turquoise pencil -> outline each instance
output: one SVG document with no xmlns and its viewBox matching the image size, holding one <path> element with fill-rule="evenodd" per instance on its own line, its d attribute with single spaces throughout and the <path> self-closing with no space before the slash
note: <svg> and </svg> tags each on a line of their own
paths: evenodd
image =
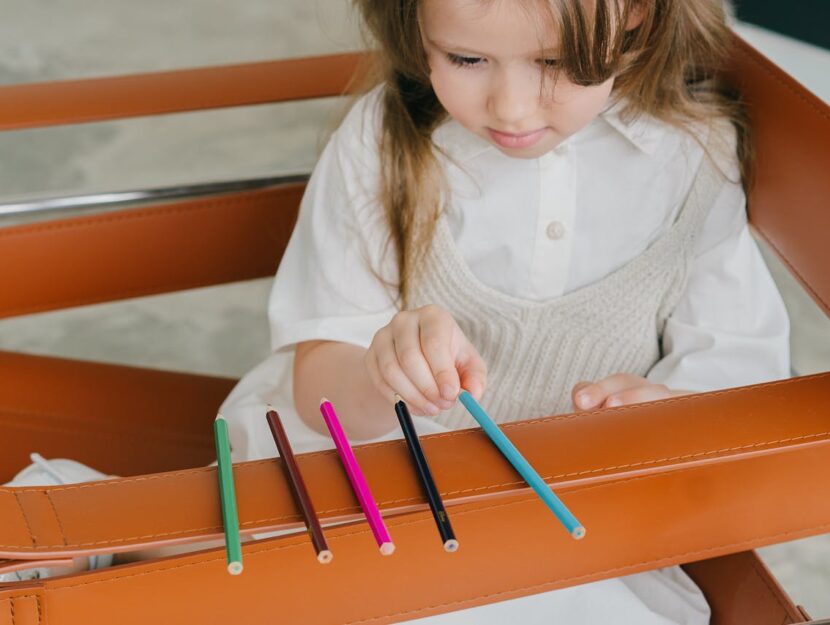
<svg viewBox="0 0 830 625">
<path fill-rule="evenodd" d="M 462 390 L 459 396 L 460 401 L 481 426 L 484 431 L 501 452 L 543 501 L 554 513 L 573 538 L 580 539 L 585 536 L 586 530 L 520 453 L 513 444 L 470 394 L 466 391 Z"/>
<path fill-rule="evenodd" d="M 231 456 L 227 423 L 222 416 L 218 415 L 214 422 L 214 430 L 217 460 L 217 472 L 219 484 L 221 507 L 226 546 L 227 560 L 227 569 L 230 574 L 237 575 L 243 571 L 240 533 L 233 477 Z"/>
</svg>

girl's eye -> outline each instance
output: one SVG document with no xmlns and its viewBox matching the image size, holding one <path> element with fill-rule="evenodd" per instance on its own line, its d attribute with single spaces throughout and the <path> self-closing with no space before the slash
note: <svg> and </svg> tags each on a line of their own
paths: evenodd
<svg viewBox="0 0 830 625">
<path fill-rule="evenodd" d="M 470 67 L 478 65 L 485 60 L 480 57 L 470 57 L 462 56 L 450 53 L 447 53 L 447 57 L 452 63 L 461 67 Z"/>
<path fill-rule="evenodd" d="M 545 58 L 538 61 L 542 67 L 552 69 L 557 69 L 560 65 L 560 61 L 557 59 Z"/>
</svg>

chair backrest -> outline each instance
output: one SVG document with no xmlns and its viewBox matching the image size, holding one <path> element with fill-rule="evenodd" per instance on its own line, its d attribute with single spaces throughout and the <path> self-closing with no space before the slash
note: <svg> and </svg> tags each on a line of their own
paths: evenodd
<svg viewBox="0 0 830 625">
<path fill-rule="evenodd" d="M 0 317 L 10 316 L 267 276 L 275 271 L 294 224 L 304 184 L 296 182 L 262 190 L 228 193 L 214 197 L 183 200 L 147 207 L 0 229 Z M 757 181 L 749 197 L 750 220 L 826 313 L 830 315 L 830 248 L 825 241 L 830 225 L 830 149 L 830 108 L 746 43 L 738 39 L 731 75 L 744 95 L 753 123 L 759 155 Z M 330 96 L 343 94 L 365 55 L 340 55 L 110 78 L 0 87 L 0 130 L 16 129 Z"/>
<path fill-rule="evenodd" d="M 757 176 L 748 200 L 749 219 L 756 231 L 768 243 L 826 314 L 830 317 L 830 248 L 828 236 L 830 232 L 830 107 L 741 39 L 737 39 L 731 78 L 740 90 L 750 115 L 757 152 Z"/>
</svg>

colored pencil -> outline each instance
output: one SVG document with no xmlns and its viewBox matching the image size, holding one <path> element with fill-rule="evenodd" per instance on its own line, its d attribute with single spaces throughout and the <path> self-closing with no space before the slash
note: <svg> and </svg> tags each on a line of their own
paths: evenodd
<svg viewBox="0 0 830 625">
<path fill-rule="evenodd" d="M 214 424 L 214 433 L 218 467 L 217 472 L 219 483 L 220 496 L 227 557 L 227 569 L 230 574 L 237 575 L 241 573 L 243 568 L 238 516 L 232 469 L 232 464 L 227 423 L 221 415 L 217 415 Z"/>
<path fill-rule="evenodd" d="M 327 399 L 323 398 L 320 405 L 321 412 L 335 444 L 354 492 L 363 510 L 380 550 L 383 555 L 389 555 L 393 553 L 395 548 L 379 510 L 339 420 L 332 405 Z"/>
<path fill-rule="evenodd" d="M 412 458 L 417 470 L 421 483 L 426 495 L 440 535 L 445 551 L 454 553 L 458 548 L 459 544 L 456 539 L 448 516 L 436 485 L 406 404 L 400 397 L 396 396 L 395 410 Z"/>
<path fill-rule="evenodd" d="M 574 539 L 580 539 L 584 537 L 586 530 L 520 453 L 513 444 L 470 394 L 466 391 L 462 390 L 459 396 L 461 402 L 479 424 L 491 440 L 525 480 L 557 517 Z"/>
<path fill-rule="evenodd" d="M 319 562 L 325 564 L 332 561 L 333 555 L 329 549 L 318 518 L 308 493 L 301 473 L 278 412 L 269 405 L 266 417 L 277 448 L 284 463 L 290 486 L 296 502 L 300 508 L 308 531 Z"/>
</svg>

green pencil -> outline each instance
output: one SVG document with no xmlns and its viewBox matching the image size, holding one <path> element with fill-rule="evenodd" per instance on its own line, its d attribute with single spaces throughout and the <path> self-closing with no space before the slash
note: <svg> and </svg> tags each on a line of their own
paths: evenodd
<svg viewBox="0 0 830 625">
<path fill-rule="evenodd" d="M 243 569 L 239 525 L 234 484 L 227 422 L 221 415 L 217 415 L 214 424 L 215 442 L 218 466 L 217 471 L 219 486 L 228 565 L 227 569 L 230 574 L 237 575 L 241 573 Z"/>
</svg>

